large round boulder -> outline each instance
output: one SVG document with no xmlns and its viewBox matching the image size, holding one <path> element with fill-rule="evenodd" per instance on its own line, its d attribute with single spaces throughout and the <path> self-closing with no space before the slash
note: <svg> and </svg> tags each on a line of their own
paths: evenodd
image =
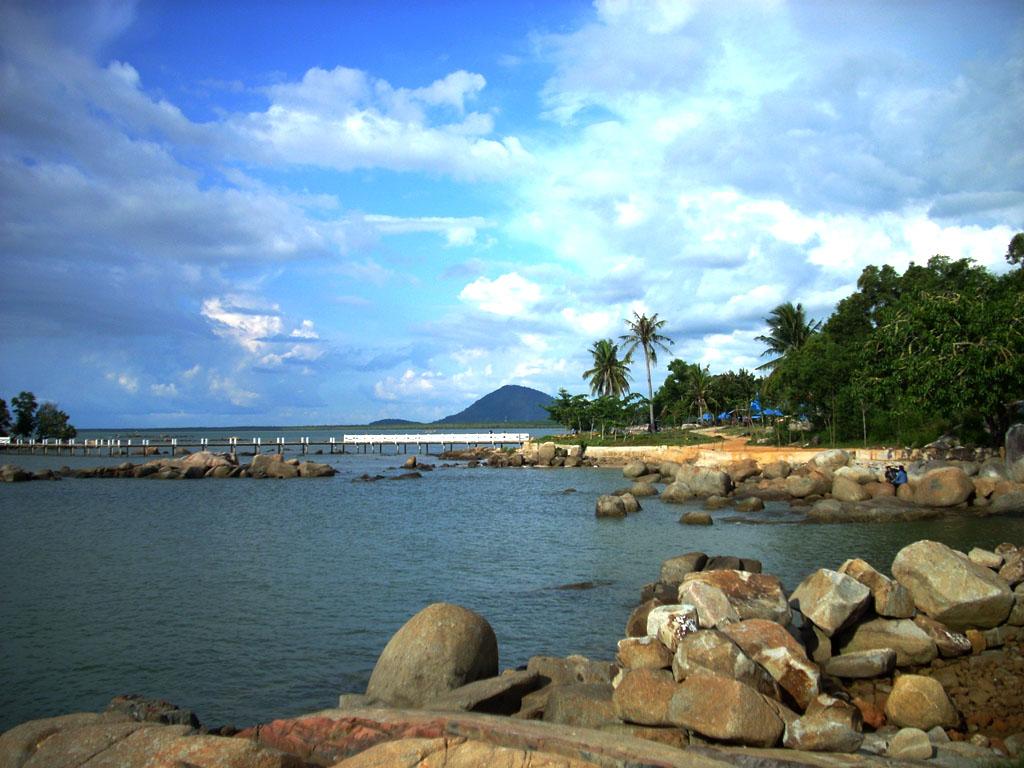
<svg viewBox="0 0 1024 768">
<path fill-rule="evenodd" d="M 634 479 L 648 474 L 649 470 L 646 464 L 640 460 L 626 464 L 623 468 L 623 476 L 629 479 Z"/>
<path fill-rule="evenodd" d="M 372 672 L 366 692 L 369 698 L 397 707 L 420 707 L 465 684 L 498 675 L 498 645 L 493 629 L 483 617 L 464 607 L 445 603 L 436 603 L 426 607 L 406 622 L 387 643 Z"/>
<path fill-rule="evenodd" d="M 885 706 L 885 713 L 890 723 L 900 727 L 913 727 L 926 731 L 937 726 L 948 728 L 955 727 L 959 721 L 959 715 L 939 681 L 929 677 L 919 675 L 905 674 L 896 679 Z"/>
<path fill-rule="evenodd" d="M 943 467 L 927 471 L 918 482 L 914 491 L 914 501 L 918 506 L 941 507 L 950 507 L 964 502 L 974 493 L 974 484 L 966 474 L 958 467 Z"/>
<path fill-rule="evenodd" d="M 892 565 L 892 572 L 897 581 L 907 588 L 917 608 L 933 618 L 956 630 L 970 627 L 990 628 L 1004 622 L 1013 606 L 1013 594 L 1007 584 L 988 568 L 974 563 L 966 556 L 938 542 L 923 540 L 904 547 L 896 556 Z"/>
<path fill-rule="evenodd" d="M 822 495 L 830 490 L 831 484 L 827 477 L 820 472 L 812 470 L 806 473 L 789 475 L 785 480 L 785 490 L 791 496 L 797 498 L 803 498 L 814 495 Z"/>
</svg>

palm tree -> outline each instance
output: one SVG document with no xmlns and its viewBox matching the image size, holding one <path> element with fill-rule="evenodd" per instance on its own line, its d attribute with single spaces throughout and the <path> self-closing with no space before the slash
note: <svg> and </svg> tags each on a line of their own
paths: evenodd
<svg viewBox="0 0 1024 768">
<path fill-rule="evenodd" d="M 697 363 L 691 367 L 689 372 L 688 381 L 692 402 L 697 408 L 698 421 L 702 418 L 705 413 L 709 412 L 710 405 L 709 401 L 713 380 L 709 372 L 709 366 L 702 367 Z"/>
<path fill-rule="evenodd" d="M 666 321 L 658 319 L 657 312 L 649 318 L 634 311 L 634 319 L 625 321 L 629 329 L 629 333 L 619 337 L 628 344 L 627 351 L 629 357 L 638 346 L 643 349 L 645 360 L 648 386 L 649 414 L 649 432 L 655 432 L 655 423 L 653 407 L 653 389 L 651 377 L 651 366 L 656 363 L 656 347 L 668 352 L 668 347 L 673 341 L 657 332 L 664 326 Z"/>
<path fill-rule="evenodd" d="M 789 301 L 774 308 L 766 319 L 769 329 L 768 336 L 760 335 L 754 339 L 765 343 L 768 347 L 762 355 L 776 355 L 776 357 L 757 367 L 757 370 L 769 370 L 771 375 L 789 352 L 800 348 L 821 327 L 821 322 L 808 320 L 800 303 L 795 306 Z"/>
<path fill-rule="evenodd" d="M 602 339 L 594 342 L 589 352 L 593 355 L 593 367 L 583 373 L 583 378 L 589 380 L 592 393 L 598 396 L 612 396 L 618 398 L 624 393 L 629 391 L 629 372 L 630 354 L 620 361 L 618 357 L 619 347 L 610 339 Z"/>
</svg>

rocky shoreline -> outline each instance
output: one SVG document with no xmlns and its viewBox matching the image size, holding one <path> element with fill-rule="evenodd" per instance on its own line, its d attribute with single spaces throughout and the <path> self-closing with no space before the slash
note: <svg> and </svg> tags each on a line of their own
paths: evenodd
<svg viewBox="0 0 1024 768">
<path fill-rule="evenodd" d="M 0 766 L 345 766 L 483 765 L 530 766 L 811 766 L 896 765 L 923 760 L 953 768 L 1024 755 L 1024 547 L 1004 543 L 964 553 L 932 541 L 917 541 L 898 552 L 887 575 L 857 558 L 809 574 L 791 594 L 754 559 L 691 552 L 662 561 L 657 580 L 643 587 L 613 661 L 535 656 L 522 668 L 499 671 L 498 639 L 485 618 L 461 606 L 433 603 L 408 620 L 383 648 L 365 692 L 341 694 L 337 707 L 246 729 L 205 731 L 189 711 L 134 697 L 118 697 L 104 713 L 79 713 L 25 723 L 0 735 Z"/>
<path fill-rule="evenodd" d="M 834 449 L 815 454 L 804 463 L 795 466 L 779 459 L 762 465 L 750 458 L 733 460 L 727 454 L 703 463 L 654 462 L 634 461 L 623 466 L 623 475 L 632 485 L 597 499 L 596 514 L 601 517 L 623 517 L 640 509 L 638 499 L 653 496 L 670 503 L 685 503 L 701 498 L 707 510 L 731 508 L 747 513 L 762 510 L 766 501 L 787 501 L 792 507 L 804 510 L 809 520 L 821 522 L 858 522 L 923 519 L 953 514 L 979 516 L 1024 513 L 1024 460 L 1010 461 L 994 457 L 983 462 L 931 460 L 914 462 L 907 467 L 907 482 L 896 486 L 885 479 L 885 463 L 856 461 L 847 451 Z M 692 513 L 681 522 L 709 524 L 710 516 Z"/>
</svg>

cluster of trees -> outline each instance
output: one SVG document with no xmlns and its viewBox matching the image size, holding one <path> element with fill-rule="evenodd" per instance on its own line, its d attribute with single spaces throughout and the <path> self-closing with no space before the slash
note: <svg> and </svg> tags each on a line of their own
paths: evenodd
<svg viewBox="0 0 1024 768">
<path fill-rule="evenodd" d="M 856 440 L 913 444 L 930 441 L 943 432 L 955 432 L 962 440 L 977 444 L 1000 444 L 1011 422 L 1019 417 L 1024 396 L 1024 268 L 999 276 L 968 260 L 934 256 L 923 266 L 913 264 L 901 275 L 889 265 L 865 267 L 857 283 L 857 291 L 840 302 L 829 319 L 817 324 L 804 317 L 800 306 L 782 305 L 771 312 L 769 336 L 762 338 L 776 356 L 767 365 L 766 393 L 785 404 L 786 413 L 803 414 L 822 427 L 832 442 Z M 1011 264 L 1024 264 L 1024 235 L 1017 234 L 1005 256 Z"/>
<path fill-rule="evenodd" d="M 589 384 L 595 399 L 589 400 L 583 395 L 572 396 L 564 389 L 560 389 L 558 398 L 554 404 L 546 407 L 552 419 L 573 431 L 600 431 L 603 437 L 606 430 L 635 425 L 642 422 L 642 414 L 646 410 L 648 431 L 655 431 L 651 367 L 657 363 L 657 350 L 667 351 L 672 340 L 660 333 L 666 321 L 658 319 L 657 312 L 651 316 L 634 312 L 633 318 L 625 320 L 628 332 L 620 337 L 623 347 L 620 358 L 620 347 L 611 339 L 596 340 L 589 350 L 593 359 L 593 366 L 582 374 Z M 643 351 L 647 380 L 648 398 L 636 393 L 630 394 L 630 366 L 633 354 L 638 348 Z"/>
<path fill-rule="evenodd" d="M 22 391 L 10 401 L 14 412 L 13 419 L 5 400 L 0 399 L 0 436 L 12 435 L 16 437 L 43 439 L 53 438 L 60 439 L 70 439 L 77 435 L 77 429 L 70 424 L 68 414 L 58 408 L 57 403 L 45 402 L 39 405 L 33 392 Z"/>
<path fill-rule="evenodd" d="M 560 390 L 557 401 L 548 408 L 554 420 L 575 431 L 602 431 L 641 423 L 646 409 L 648 429 L 655 429 L 655 413 L 664 425 L 700 420 L 703 415 L 727 411 L 742 420 L 749 415 L 750 402 L 760 398 L 783 410 L 788 417 L 809 421 L 830 443 L 858 441 L 907 445 L 928 442 L 944 432 L 955 432 L 965 443 L 1000 445 L 1010 424 L 1024 413 L 1024 233 L 1018 232 L 1007 247 L 1006 262 L 1021 267 L 999 276 L 968 260 L 935 255 L 924 266 L 911 264 L 902 275 L 889 265 L 865 267 L 857 282 L 857 291 L 840 301 L 832 315 L 821 322 L 808 318 L 801 304 L 784 303 L 772 309 L 767 318 L 768 333 L 758 337 L 770 359 L 755 370 L 712 374 L 708 367 L 676 359 L 669 363 L 669 375 L 655 395 L 650 374 L 658 350 L 667 351 L 672 341 L 659 333 L 666 321 L 635 313 L 620 341 L 600 338 L 590 348 L 594 366 L 583 373 L 594 399 Z M 649 396 L 630 395 L 630 366 L 635 350 L 643 349 Z"/>
<path fill-rule="evenodd" d="M 711 374 L 709 367 L 676 359 L 668 363 L 669 375 L 654 397 L 654 408 L 662 425 L 677 426 L 682 423 L 700 421 L 708 413 L 713 421 L 715 414 L 725 411 L 733 413 L 739 420 L 749 415 L 750 403 L 760 395 L 761 379 L 745 369 L 736 372 L 730 371 L 720 374 Z"/>
</svg>

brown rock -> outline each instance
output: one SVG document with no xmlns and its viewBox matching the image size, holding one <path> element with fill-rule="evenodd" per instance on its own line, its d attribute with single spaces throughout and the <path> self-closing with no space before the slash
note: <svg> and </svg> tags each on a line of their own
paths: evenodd
<svg viewBox="0 0 1024 768">
<path fill-rule="evenodd" d="M 908 590 L 897 582 L 883 575 L 862 559 L 851 559 L 843 563 L 838 570 L 842 573 L 852 577 L 869 588 L 871 592 L 875 611 L 881 616 L 892 618 L 911 618 L 915 612 L 915 606 Z"/>
<path fill-rule="evenodd" d="M 951 630 L 943 624 L 923 614 L 918 614 L 913 620 L 915 624 L 923 630 L 932 640 L 936 645 L 939 655 L 943 658 L 950 658 L 967 654 L 971 652 L 972 646 L 966 635 Z"/>
<path fill-rule="evenodd" d="M 959 716 L 938 680 L 919 675 L 904 674 L 896 678 L 891 692 L 884 707 L 888 721 L 900 727 L 913 727 L 926 731 L 936 726 L 955 727 L 959 721 Z"/>
<path fill-rule="evenodd" d="M 426 709 L 449 710 L 459 710 L 508 716 L 520 710 L 524 696 L 535 690 L 540 685 L 540 678 L 538 674 L 520 670 L 506 672 L 501 675 L 469 683 L 456 689 L 425 705 Z"/>
<path fill-rule="evenodd" d="M 941 467 L 927 472 L 918 481 L 914 494 L 914 503 L 920 506 L 939 507 L 950 507 L 965 502 L 974 491 L 974 486 L 969 477 L 958 467 Z"/>
<path fill-rule="evenodd" d="M 715 586 L 723 592 L 741 619 L 761 618 L 787 625 L 791 620 L 792 615 L 780 582 L 774 576 L 735 570 L 717 570 L 686 574 L 683 581 L 697 581 Z"/>
<path fill-rule="evenodd" d="M 680 584 L 688 573 L 700 571 L 709 559 L 706 554 L 699 552 L 692 552 L 662 561 L 659 581 L 669 584 Z"/>
<path fill-rule="evenodd" d="M 691 580 L 680 585 L 678 592 L 678 603 L 693 605 L 696 608 L 700 627 L 707 629 L 739 620 L 740 616 L 722 591 L 713 585 L 700 581 Z"/>
<path fill-rule="evenodd" d="M 866 487 L 848 477 L 839 476 L 834 479 L 831 491 L 833 498 L 843 501 L 850 502 L 857 502 L 866 500 L 872 498 L 872 494 L 868 491 Z"/>
<path fill-rule="evenodd" d="M 475 766 L 500 766 L 508 768 L 595 768 L 596 764 L 582 759 L 568 759 L 562 756 L 539 751 L 529 751 L 501 746 L 478 740 L 459 737 L 418 738 L 414 737 L 381 743 L 335 764 L 335 768 L 396 768 L 400 766 L 425 766 L 442 765 L 451 768 L 469 768 Z"/>
<path fill-rule="evenodd" d="M 769 747 L 778 744 L 783 732 L 783 721 L 762 696 L 747 686 L 732 679 L 705 673 L 690 675 L 679 687 L 669 704 L 669 717 L 673 724 L 695 731 L 703 736 L 727 742 L 750 746 Z"/>
<path fill-rule="evenodd" d="M 669 703 L 678 687 L 672 673 L 665 670 L 633 669 L 625 671 L 619 684 L 615 689 L 612 698 L 615 715 L 623 721 L 642 725 L 665 726 L 672 724 L 668 716 Z"/>
<path fill-rule="evenodd" d="M 759 619 L 751 619 L 723 626 L 721 631 L 741 648 L 746 655 L 765 668 L 802 712 L 820 691 L 820 673 L 817 666 L 807 658 L 804 650 L 782 625 L 775 622 Z"/>
<path fill-rule="evenodd" d="M 647 634 L 647 620 L 651 610 L 656 607 L 667 603 L 659 599 L 653 598 L 644 602 L 633 610 L 628 620 L 625 633 L 627 637 L 645 637 Z"/>
<path fill-rule="evenodd" d="M 1012 593 L 1006 583 L 998 578 L 991 570 L 973 563 L 965 556 L 940 543 L 924 540 L 905 547 L 896 555 L 892 568 L 895 578 L 908 589 L 918 609 L 953 629 L 960 629 L 970 626 L 989 628 L 1002 623 L 1009 614 L 1013 601 Z"/>
<path fill-rule="evenodd" d="M 768 671 L 758 664 L 723 633 L 715 630 L 705 630 L 687 636 L 680 641 L 672 661 L 672 669 L 675 680 L 682 681 L 691 675 L 706 672 L 715 674 L 739 681 L 759 692 L 776 699 L 780 697 L 780 688 Z"/>
<path fill-rule="evenodd" d="M 534 656 L 529 659 L 527 665 L 527 671 L 540 675 L 544 680 L 557 684 L 588 683 L 610 683 L 614 675 L 614 665 L 608 662 L 594 661 L 579 655 L 572 655 L 564 658 L 544 656 Z"/>
<path fill-rule="evenodd" d="M 396 706 L 420 706 L 470 682 L 496 675 L 498 671 L 498 646 L 493 630 L 484 618 L 464 607 L 438 602 L 426 607 L 410 619 L 387 643 L 372 672 L 366 693 L 372 698 Z"/>
<path fill-rule="evenodd" d="M 830 637 L 854 620 L 864 611 L 871 597 L 871 592 L 869 588 L 855 579 L 836 571 L 828 569 L 819 569 L 806 578 L 794 591 L 789 603 Z"/>
<path fill-rule="evenodd" d="M 596 728 L 603 724 L 617 721 L 612 698 L 613 689 L 610 683 L 581 683 L 565 685 L 552 685 L 543 717 L 545 722 L 588 728 Z"/>
<path fill-rule="evenodd" d="M 668 669 L 672 664 L 673 655 L 666 646 L 655 638 L 645 636 L 643 637 L 628 637 L 618 641 L 616 660 L 625 669 Z"/>
<path fill-rule="evenodd" d="M 896 663 L 898 667 L 927 664 L 935 658 L 938 652 L 935 644 L 927 634 L 912 621 L 905 619 L 894 620 L 879 618 L 862 623 L 844 634 L 837 642 L 840 653 L 890 648 L 896 651 L 897 657 Z"/>
</svg>

